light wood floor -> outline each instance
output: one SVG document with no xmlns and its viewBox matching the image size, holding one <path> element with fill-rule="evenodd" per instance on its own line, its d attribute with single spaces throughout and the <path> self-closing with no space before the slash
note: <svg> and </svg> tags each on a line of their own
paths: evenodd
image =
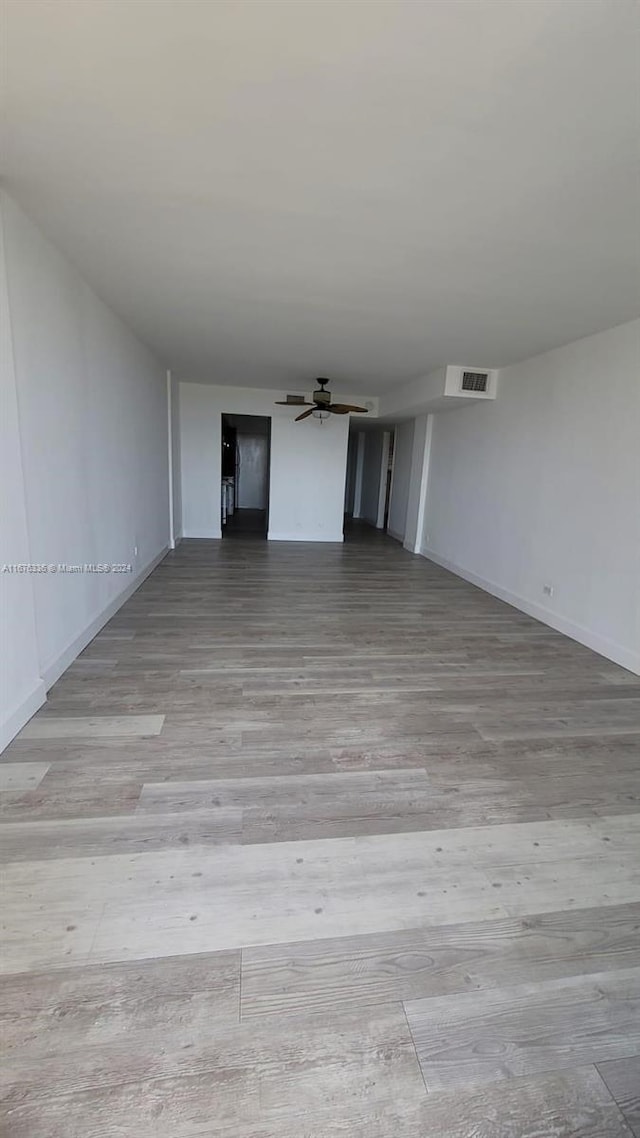
<svg viewBox="0 0 640 1138">
<path fill-rule="evenodd" d="M 5 1138 L 579 1138 L 640 1137 L 640 679 L 373 532 L 364 530 L 343 546 L 187 541 L 168 557 L 56 684 L 47 703 L 0 759 L 0 839 L 3 861 L 2 1094 Z"/>
</svg>

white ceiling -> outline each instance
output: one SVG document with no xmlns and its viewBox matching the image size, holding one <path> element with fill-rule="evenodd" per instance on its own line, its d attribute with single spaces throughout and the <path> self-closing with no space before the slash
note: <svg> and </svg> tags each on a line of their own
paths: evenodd
<svg viewBox="0 0 640 1138">
<path fill-rule="evenodd" d="M 638 312 L 638 6 L 634 0 L 430 0 L 291 0 L 5 0 L 7 109 L 4 172 L 7 187 L 107 300 L 183 379 L 294 389 L 317 374 L 332 376 L 338 389 L 376 392 L 448 362 L 497 367 L 628 319 Z"/>
</svg>

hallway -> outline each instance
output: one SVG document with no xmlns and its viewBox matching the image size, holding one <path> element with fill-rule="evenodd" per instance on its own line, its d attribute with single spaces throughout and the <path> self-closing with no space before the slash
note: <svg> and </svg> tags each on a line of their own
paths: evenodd
<svg viewBox="0 0 640 1138">
<path fill-rule="evenodd" d="M 0 757 L 3 941 L 3 1112 L 7 1138 L 468 1138 L 620 1138 L 640 1132 L 640 679 L 376 532 L 357 527 L 345 545 L 186 540 L 164 560 L 54 686 L 48 702 Z"/>
</svg>

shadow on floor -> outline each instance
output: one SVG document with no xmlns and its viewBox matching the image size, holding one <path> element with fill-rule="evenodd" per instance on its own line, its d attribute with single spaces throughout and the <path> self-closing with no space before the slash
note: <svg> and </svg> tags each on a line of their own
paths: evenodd
<svg viewBox="0 0 640 1138">
<path fill-rule="evenodd" d="M 261 540 L 267 539 L 267 517 L 266 510 L 238 509 L 228 519 L 223 531 L 223 537 L 254 537 Z"/>
</svg>

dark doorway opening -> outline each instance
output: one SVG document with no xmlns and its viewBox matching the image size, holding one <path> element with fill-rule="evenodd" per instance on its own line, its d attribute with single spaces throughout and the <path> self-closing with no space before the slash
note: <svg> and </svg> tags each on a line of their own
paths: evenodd
<svg viewBox="0 0 640 1138">
<path fill-rule="evenodd" d="M 266 539 L 268 527 L 271 421 L 270 417 L 224 414 L 222 418 L 222 489 L 221 516 L 223 537 L 241 536 Z"/>
</svg>

